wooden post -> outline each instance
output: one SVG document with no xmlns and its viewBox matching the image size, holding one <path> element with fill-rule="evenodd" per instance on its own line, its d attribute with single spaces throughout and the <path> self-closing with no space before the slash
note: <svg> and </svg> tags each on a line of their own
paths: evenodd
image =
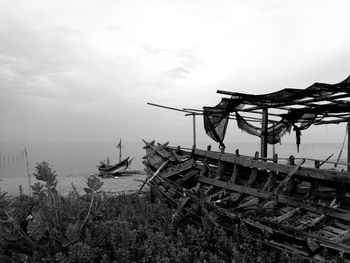
<svg viewBox="0 0 350 263">
<path fill-rule="evenodd" d="M 26 148 L 24 148 L 24 152 L 25 154 L 27 167 L 28 181 L 28 191 L 30 196 L 32 195 L 31 186 L 31 181 L 29 167 L 28 156 Z"/>
<path fill-rule="evenodd" d="M 260 152 L 261 158 L 266 158 L 267 156 L 267 136 L 268 118 L 268 109 L 266 108 L 264 108 L 262 114 L 262 120 L 261 137 L 261 150 Z"/>
<path fill-rule="evenodd" d="M 347 163 L 350 163 L 350 135 L 349 131 L 350 125 L 350 120 L 349 118 L 347 125 L 346 130 L 347 128 L 348 140 L 347 155 Z M 347 166 L 347 171 L 350 172 L 350 165 Z"/>
<path fill-rule="evenodd" d="M 193 148 L 196 148 L 196 126 L 195 117 L 195 113 L 192 113 L 193 121 Z"/>
</svg>

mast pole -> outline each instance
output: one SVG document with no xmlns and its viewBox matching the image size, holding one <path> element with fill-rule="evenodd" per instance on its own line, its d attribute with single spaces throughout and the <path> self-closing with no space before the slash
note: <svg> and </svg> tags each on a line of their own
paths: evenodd
<svg viewBox="0 0 350 263">
<path fill-rule="evenodd" d="M 196 117 L 195 115 L 197 114 L 193 113 L 192 112 L 193 120 L 193 148 L 196 148 L 196 122 L 195 117 Z"/>
<path fill-rule="evenodd" d="M 119 162 L 121 162 L 122 154 L 122 146 L 121 139 L 120 137 L 120 142 L 119 155 Z"/>
<path fill-rule="evenodd" d="M 267 136 L 268 118 L 268 110 L 267 108 L 263 108 L 262 113 L 262 120 L 261 137 L 261 158 L 266 158 L 267 156 Z"/>
<path fill-rule="evenodd" d="M 350 161 L 350 133 L 349 135 L 350 129 L 349 131 L 350 125 L 350 119 L 349 119 L 346 127 L 348 136 L 347 140 L 348 139 L 347 155 L 347 162 L 349 165 Z M 347 166 L 347 171 L 350 172 L 350 165 Z"/>
</svg>

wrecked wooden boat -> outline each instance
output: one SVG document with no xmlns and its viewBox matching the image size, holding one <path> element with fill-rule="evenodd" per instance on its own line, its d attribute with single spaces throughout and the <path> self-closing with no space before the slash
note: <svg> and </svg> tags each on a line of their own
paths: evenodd
<svg viewBox="0 0 350 263">
<path fill-rule="evenodd" d="M 205 150 L 195 148 L 195 139 L 192 150 L 179 147 L 171 147 L 168 143 L 158 144 L 144 141 L 146 153 L 144 163 L 148 172 L 148 183 L 155 192 L 163 197 L 176 209 L 173 215 L 174 221 L 187 219 L 202 224 L 204 228 L 218 226 L 236 233 L 240 229 L 245 228 L 248 234 L 267 245 L 316 262 L 327 262 L 337 258 L 350 263 L 350 172 L 343 170 L 349 167 L 349 161 L 343 164 L 344 169 L 325 169 L 322 164 L 327 163 L 340 167 L 339 159 L 335 162 L 303 158 L 279 159 L 277 153 L 271 158 L 267 158 L 267 143 L 277 143 L 288 129 L 294 128 L 298 146 L 300 142 L 300 131 L 308 126 L 335 123 L 349 122 L 350 114 L 349 92 L 350 78 L 336 85 L 316 83 L 305 90 L 295 90 L 289 89 L 266 95 L 256 95 L 222 92 L 232 96 L 225 99 L 215 107 L 204 107 L 203 115 L 207 134 L 220 144 L 222 150 L 212 151 L 210 146 Z M 241 155 L 237 149 L 234 153 L 227 153 L 223 141 L 225 135 L 227 120 L 235 117 L 242 129 L 261 138 L 261 151 L 252 156 Z M 243 116 L 244 112 L 261 114 L 260 127 L 251 125 Z M 287 111 L 277 114 L 268 113 L 271 108 Z M 312 162 L 312 167 L 306 165 L 305 161 Z M 269 121 L 273 117 L 281 119 Z"/>
</svg>

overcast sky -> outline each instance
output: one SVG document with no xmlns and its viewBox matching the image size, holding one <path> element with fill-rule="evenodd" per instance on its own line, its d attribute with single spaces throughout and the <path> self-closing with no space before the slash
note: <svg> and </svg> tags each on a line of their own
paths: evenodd
<svg viewBox="0 0 350 263">
<path fill-rule="evenodd" d="M 222 96 L 216 93 L 217 89 L 254 93 L 272 92 L 286 87 L 305 88 L 315 82 L 335 83 L 344 80 L 350 73 L 350 1 L 294 0 L 257 0 L 239 1 L 185 0 L 73 0 L 67 1 L 57 0 L 0 0 L 0 99 L 1 121 L 0 140 L 111 140 L 122 137 L 126 140 L 154 139 L 176 141 L 192 139 L 192 119 L 180 113 L 147 106 L 147 101 L 173 107 L 200 108 L 217 104 Z M 344 132 L 343 127 L 333 125 L 302 136 L 318 140 L 327 136 L 327 140 L 341 142 Z M 210 140 L 203 133 L 202 119 L 197 117 L 197 127 L 200 139 Z M 227 140 L 233 141 L 238 138 L 228 133 Z M 249 136 L 242 136 L 243 140 L 249 140 Z M 242 132 L 231 131 L 241 136 Z"/>
</svg>

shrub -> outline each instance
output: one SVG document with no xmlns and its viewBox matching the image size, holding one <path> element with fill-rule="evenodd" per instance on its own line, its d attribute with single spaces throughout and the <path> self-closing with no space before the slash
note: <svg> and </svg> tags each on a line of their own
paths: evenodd
<svg viewBox="0 0 350 263">
<path fill-rule="evenodd" d="M 80 196 L 74 188 L 72 192 L 66 196 L 60 196 L 56 189 L 57 183 L 56 174 L 47 162 L 37 163 L 35 177 L 43 183 L 36 183 L 32 186 L 33 198 L 22 194 L 11 200 L 6 199 L 4 195 L 0 195 L 0 262 L 103 262 L 107 263 L 124 262 L 156 262 L 163 263 L 172 262 L 179 263 L 204 262 L 297 262 L 294 258 L 263 246 L 260 241 L 248 236 L 242 227 L 243 233 L 238 232 L 230 235 L 218 228 L 205 231 L 199 226 L 184 221 L 176 226 L 172 224 L 172 215 L 174 211 L 162 203 L 151 203 L 150 198 L 140 197 L 136 194 L 108 196 L 99 191 L 103 183 L 96 177 L 92 176 L 88 178 L 85 194 Z"/>
</svg>

